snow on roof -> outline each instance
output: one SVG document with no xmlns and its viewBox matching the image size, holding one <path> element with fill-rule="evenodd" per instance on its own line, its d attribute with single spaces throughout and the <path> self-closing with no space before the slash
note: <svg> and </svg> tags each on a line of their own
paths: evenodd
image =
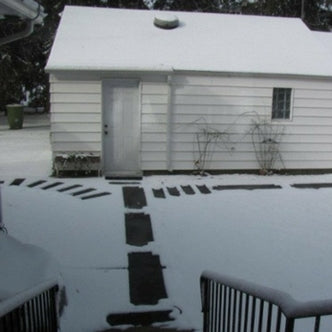
<svg viewBox="0 0 332 332">
<path fill-rule="evenodd" d="M 169 13 L 177 16 L 180 22 L 178 28 L 166 30 L 158 28 L 152 23 L 159 11 L 80 7 L 71 6 L 65 8 L 48 63 L 47 70 L 69 70 L 166 71 L 204 71 L 238 73 L 311 75 L 320 76 L 332 76 L 332 57 L 300 19 L 203 13 L 175 12 Z"/>
<path fill-rule="evenodd" d="M 326 48 L 331 55 L 332 55 L 332 32 L 319 32 L 315 31 L 313 32 L 315 36 Z"/>
</svg>

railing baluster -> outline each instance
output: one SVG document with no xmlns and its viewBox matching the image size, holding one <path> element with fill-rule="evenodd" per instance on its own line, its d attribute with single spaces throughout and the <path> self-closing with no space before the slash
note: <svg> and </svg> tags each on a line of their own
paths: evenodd
<svg viewBox="0 0 332 332">
<path fill-rule="evenodd" d="M 320 326 L 320 318 L 321 318 L 320 316 L 316 316 L 315 319 L 315 323 L 314 332 L 319 332 Z"/>
<path fill-rule="evenodd" d="M 267 323 L 266 332 L 271 332 L 272 316 L 272 303 L 269 303 L 268 308 L 268 312 Z"/>
<path fill-rule="evenodd" d="M 208 331 L 208 291 L 209 285 L 208 287 L 209 282 L 207 278 L 206 280 L 205 277 L 202 282 L 203 282 L 202 286 L 203 298 L 204 303 L 203 304 L 203 331 L 206 332 Z M 48 293 L 46 293 L 46 301 L 48 304 Z M 48 315 L 48 321 L 50 321 L 50 317 Z"/>
<path fill-rule="evenodd" d="M 27 321 L 28 319 L 28 323 L 29 329 L 28 330 L 29 332 L 33 332 L 33 318 L 32 314 L 33 316 L 32 304 L 32 300 L 29 300 L 27 304 L 28 308 L 28 315 L 26 317 Z"/>
<path fill-rule="evenodd" d="M 281 322 L 281 310 L 278 306 L 277 318 L 276 327 L 276 332 L 280 332 Z"/>
<path fill-rule="evenodd" d="M 251 321 L 251 332 L 254 332 L 255 323 L 256 307 L 256 297 L 252 297 L 252 304 Z"/>
<path fill-rule="evenodd" d="M 293 332 L 294 330 L 294 319 L 292 318 L 287 318 L 286 316 L 286 321 L 285 332 Z"/>
<path fill-rule="evenodd" d="M 224 284 L 223 300 L 223 332 L 226 332 L 226 317 L 227 301 L 227 296 L 228 286 L 227 288 Z"/>
<path fill-rule="evenodd" d="M 219 315 L 218 327 L 217 331 L 221 331 L 221 322 L 223 318 L 222 313 L 222 308 L 223 292 L 224 287 L 221 283 L 220 287 L 219 302 L 219 311 L 218 315 Z"/>
<path fill-rule="evenodd" d="M 248 331 L 247 330 L 248 323 L 249 309 L 249 294 L 246 294 L 246 298 L 245 311 L 244 329 L 244 332 Z"/>
<path fill-rule="evenodd" d="M 3 305 L 0 309 L 4 314 L 0 318 L 0 332 L 57 332 L 58 328 L 57 316 L 56 295 L 58 290 L 57 286 L 52 286 L 50 289 L 41 291 L 40 293 L 24 300 L 24 296 L 18 299 L 22 302 L 11 310 L 7 312 L 12 306 L 15 301 L 11 300 L 8 305 L 7 309 Z M 34 294 L 32 291 L 27 294 Z"/>
<path fill-rule="evenodd" d="M 321 317 L 323 316 L 332 315 L 332 299 L 321 301 L 299 302 L 293 299 L 286 293 L 261 286 L 239 279 L 233 279 L 227 276 L 218 275 L 212 272 L 204 272 L 201 277 L 201 289 L 203 298 L 204 324 L 204 332 L 273 332 L 294 332 L 296 320 L 302 318 L 310 318 L 315 319 L 314 326 L 314 332 L 319 332 Z M 1 320 L 0 324 L 4 324 Z"/>
<path fill-rule="evenodd" d="M 21 308 L 22 323 L 23 331 L 28 331 L 27 320 L 26 322 L 27 307 L 27 303 L 24 303 Z"/>
<path fill-rule="evenodd" d="M 38 329 L 41 329 L 42 325 L 41 313 L 40 302 L 40 296 L 37 296 L 36 299 L 37 313 L 38 321 L 37 325 L 38 323 Z"/>
<path fill-rule="evenodd" d="M 239 293 L 239 297 L 238 314 L 238 332 L 241 332 L 242 320 L 242 303 L 243 293 L 241 292 Z"/>
<path fill-rule="evenodd" d="M 227 332 L 230 332 L 231 322 L 231 304 L 232 300 L 231 302 L 232 289 L 230 288 L 228 288 L 228 306 L 227 310 L 228 308 L 227 317 Z"/>
<path fill-rule="evenodd" d="M 236 313 L 237 297 L 237 290 L 233 289 L 234 293 L 233 294 L 233 313 L 232 322 L 233 320 L 232 325 L 232 332 L 235 332 L 236 322 Z"/>
<path fill-rule="evenodd" d="M 215 291 L 215 300 L 214 321 L 214 331 L 217 331 L 219 316 L 218 314 L 219 310 L 219 290 L 220 286 L 217 282 L 216 284 Z"/>
<path fill-rule="evenodd" d="M 211 317 L 212 313 L 212 303 L 211 295 L 212 291 L 213 283 L 212 281 L 209 281 L 208 286 L 209 284 L 208 293 L 208 325 L 208 330 L 209 332 L 213 332 L 212 329 L 212 321 Z"/>
<path fill-rule="evenodd" d="M 10 312 L 12 313 L 9 313 L 9 317 L 11 329 L 15 331 L 16 327 L 15 329 L 15 325 L 14 312 Z"/>
<path fill-rule="evenodd" d="M 264 301 L 265 300 L 260 299 L 260 306 L 259 313 L 259 317 L 258 332 L 262 332 L 263 317 Z"/>
<path fill-rule="evenodd" d="M 43 325 L 46 331 L 48 331 L 48 327 L 47 320 L 45 314 L 46 314 L 46 310 L 44 298 L 44 293 L 42 293 L 40 297 L 42 298 L 40 298 L 42 310 L 42 317 Z"/>
<path fill-rule="evenodd" d="M 3 332 L 8 331 L 9 327 L 8 321 L 9 317 L 7 314 L 4 318 L 3 322 L 5 323 L 3 324 L 4 326 Z"/>
<path fill-rule="evenodd" d="M 211 298 L 211 305 L 210 309 L 211 315 L 211 324 L 210 322 L 211 330 L 212 332 L 216 330 L 214 330 L 215 326 L 215 289 L 216 285 L 215 282 L 212 282 L 211 289 L 210 300 Z"/>
</svg>

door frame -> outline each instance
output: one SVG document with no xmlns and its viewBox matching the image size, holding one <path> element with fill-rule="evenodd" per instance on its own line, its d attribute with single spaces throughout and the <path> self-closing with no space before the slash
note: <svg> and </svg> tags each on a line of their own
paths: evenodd
<svg viewBox="0 0 332 332">
<path fill-rule="evenodd" d="M 120 177 L 131 178 L 142 177 L 142 171 L 141 167 L 142 163 L 141 158 L 141 83 L 140 79 L 136 78 L 107 78 L 102 80 L 102 115 L 101 128 L 102 150 L 102 157 L 103 173 L 105 177 L 111 177 L 118 178 Z M 137 102 L 137 109 L 139 121 L 137 125 L 138 127 L 138 168 L 136 172 L 123 171 L 119 171 L 111 172 L 113 171 L 106 172 L 106 166 L 105 164 L 106 160 L 105 156 L 106 146 L 104 130 L 104 127 L 106 119 L 107 106 L 105 98 L 106 93 L 105 89 L 112 87 L 131 86 L 136 86 L 138 95 Z"/>
</svg>

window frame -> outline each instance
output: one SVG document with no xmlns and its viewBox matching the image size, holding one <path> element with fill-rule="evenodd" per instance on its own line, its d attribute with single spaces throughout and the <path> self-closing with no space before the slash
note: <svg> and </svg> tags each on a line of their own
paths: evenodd
<svg viewBox="0 0 332 332">
<path fill-rule="evenodd" d="M 271 119 L 273 122 L 280 121 L 292 121 L 293 115 L 293 103 L 294 89 L 289 87 L 273 87 L 272 92 L 272 96 L 271 115 Z M 280 89 L 286 90 L 290 90 L 289 111 L 289 117 L 285 118 L 286 117 L 273 117 L 274 113 L 274 95 L 276 90 L 282 90 Z"/>
</svg>

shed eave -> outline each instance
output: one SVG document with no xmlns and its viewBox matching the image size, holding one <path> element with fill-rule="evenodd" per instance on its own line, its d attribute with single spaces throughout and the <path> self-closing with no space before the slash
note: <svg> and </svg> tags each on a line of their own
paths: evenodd
<svg viewBox="0 0 332 332">
<path fill-rule="evenodd" d="M 53 65 L 47 65 L 45 68 L 46 73 L 50 73 L 63 71 L 84 72 L 123 72 L 142 72 L 165 73 L 171 73 L 174 71 L 172 67 L 163 66 L 157 67 L 142 67 L 138 66 L 128 67 L 123 67 L 101 66 L 73 66 Z"/>
<path fill-rule="evenodd" d="M 237 72 L 235 71 L 211 70 L 196 69 L 198 70 L 190 69 L 183 69 L 163 66 L 157 67 L 146 67 L 134 66 L 130 67 L 94 66 L 69 66 L 47 65 L 45 69 L 46 73 L 67 72 L 105 72 L 122 73 L 126 72 L 131 73 L 141 73 L 145 72 L 163 74 L 187 74 L 210 75 L 220 75 L 234 77 L 232 76 L 253 77 L 282 77 L 314 79 L 332 79 L 332 73 L 303 73 L 285 72 L 281 73 L 273 72 L 256 72 L 246 71 L 248 72 L 241 71 Z"/>
<path fill-rule="evenodd" d="M 324 74 L 310 73 L 298 73 L 286 72 L 282 73 L 272 72 L 255 72 L 247 71 L 249 72 L 239 71 L 232 71 L 204 70 L 178 69 L 174 68 L 173 73 L 176 74 L 183 74 L 214 75 L 220 75 L 233 77 L 237 76 L 246 77 L 275 77 L 304 78 L 311 79 L 309 78 L 316 79 L 332 79 L 332 72 L 327 74 L 323 73 Z"/>
</svg>

